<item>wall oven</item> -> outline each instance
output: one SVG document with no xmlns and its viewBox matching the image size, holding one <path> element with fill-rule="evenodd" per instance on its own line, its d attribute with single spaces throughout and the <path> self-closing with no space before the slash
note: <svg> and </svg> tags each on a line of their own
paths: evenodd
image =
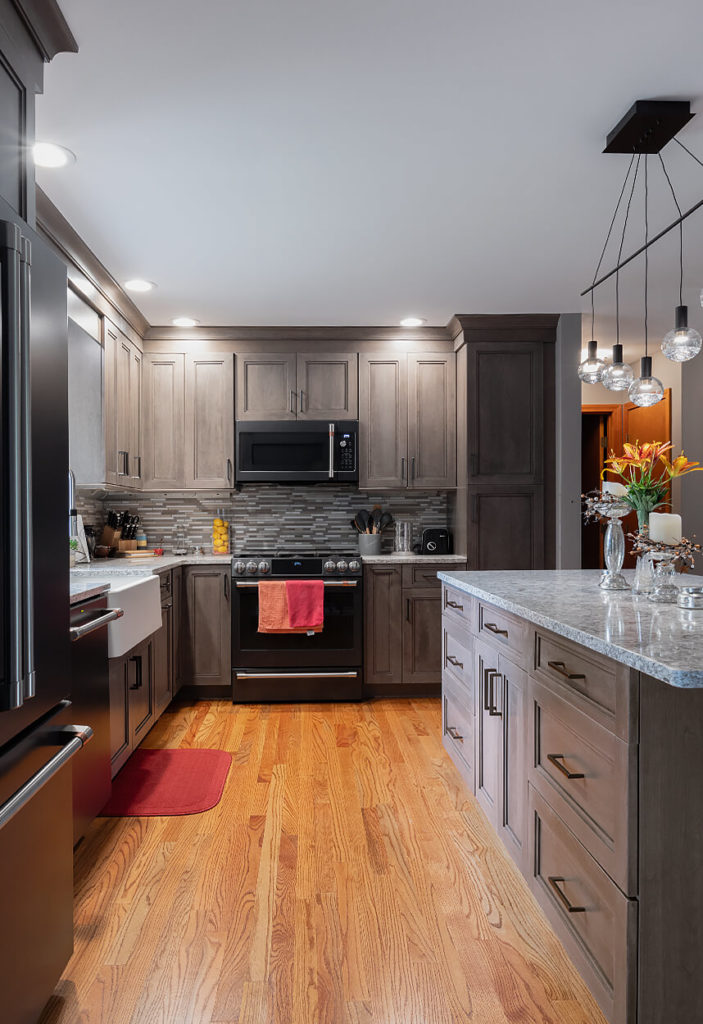
<svg viewBox="0 0 703 1024">
<path fill-rule="evenodd" d="M 357 700 L 362 698 L 363 602 L 361 564 L 355 556 L 326 556 L 313 553 L 305 555 L 260 555 L 236 557 L 233 562 L 232 613 L 232 693 L 234 703 L 269 701 L 327 700 Z M 262 634 L 258 632 L 258 580 L 266 578 L 322 579 L 324 584 L 324 626 L 322 632 L 314 635 L 284 634 Z"/>
<path fill-rule="evenodd" d="M 236 482 L 358 482 L 358 421 L 299 421 L 241 421 L 236 424 Z"/>
</svg>

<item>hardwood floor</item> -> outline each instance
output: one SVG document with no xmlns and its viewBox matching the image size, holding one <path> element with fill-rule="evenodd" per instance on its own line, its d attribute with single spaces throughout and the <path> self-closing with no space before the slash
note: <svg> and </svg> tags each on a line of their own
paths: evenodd
<svg viewBox="0 0 703 1024">
<path fill-rule="evenodd" d="M 604 1024 L 604 1020 L 519 876 L 464 787 L 441 745 L 439 700 L 381 700 L 362 704 L 251 706 L 206 701 L 170 708 L 145 740 L 145 746 L 220 747 L 234 754 L 221 804 L 205 814 L 166 818 L 97 819 L 76 855 L 75 951 L 40 1024 L 460 1024 Z"/>
</svg>

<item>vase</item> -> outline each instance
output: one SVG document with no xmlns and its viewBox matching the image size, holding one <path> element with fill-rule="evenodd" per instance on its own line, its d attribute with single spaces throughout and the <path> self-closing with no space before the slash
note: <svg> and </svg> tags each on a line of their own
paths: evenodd
<svg viewBox="0 0 703 1024">
<path fill-rule="evenodd" d="M 631 589 L 621 572 L 625 551 L 625 539 L 620 519 L 630 511 L 627 507 L 621 504 L 611 506 L 607 508 L 608 523 L 604 538 L 604 558 L 606 570 L 601 579 L 599 585 L 602 589 L 619 591 Z"/>
<path fill-rule="evenodd" d="M 650 510 L 646 509 L 637 509 L 638 531 L 642 531 L 643 527 L 648 527 L 649 521 Z"/>
</svg>

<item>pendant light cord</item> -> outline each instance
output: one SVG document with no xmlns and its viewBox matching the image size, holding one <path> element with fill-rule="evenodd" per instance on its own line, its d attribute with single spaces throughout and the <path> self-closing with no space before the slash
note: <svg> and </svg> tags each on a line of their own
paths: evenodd
<svg viewBox="0 0 703 1024">
<path fill-rule="evenodd" d="M 696 162 L 703 167 L 703 161 L 700 159 L 689 149 L 675 136 L 672 141 L 673 141 L 689 155 Z"/>
<path fill-rule="evenodd" d="M 644 323 L 645 345 L 645 357 L 648 357 L 648 248 L 645 248 L 645 270 L 644 293 Z M 644 170 L 644 209 L 645 231 L 645 245 L 648 245 L 649 235 L 648 212 L 648 155 L 645 153 Z"/>
<path fill-rule="evenodd" d="M 629 196 L 626 207 L 624 220 L 618 255 L 618 265 L 620 261 L 623 249 L 632 201 L 635 190 L 639 172 L 641 155 L 638 155 Z M 616 342 L 618 345 L 620 341 L 619 328 L 619 269 L 616 273 L 615 289 L 616 307 Z M 628 178 L 632 163 L 635 158 L 634 153 L 632 159 L 628 173 Z"/>
<path fill-rule="evenodd" d="M 632 167 L 635 160 L 635 153 L 632 157 L 625 176 L 621 190 L 608 230 L 594 274 L 592 285 L 595 285 L 605 254 L 622 201 L 625 192 Z M 594 340 L 594 324 L 595 320 L 594 301 L 594 290 L 592 286 L 591 293 L 591 301 L 592 323 L 591 339 Z M 637 174 L 635 174 L 635 179 L 633 179 L 633 189 Z M 639 158 L 636 166 L 639 166 Z M 627 224 L 627 213 L 625 222 Z M 629 211 L 629 202 L 627 210 Z M 622 253 L 622 244 L 620 250 Z"/>
<path fill-rule="evenodd" d="M 679 228 L 680 283 L 679 294 L 679 306 L 683 306 L 683 223 L 680 223 Z M 672 194 L 674 202 L 680 217 L 682 216 L 682 211 L 678 201 L 676 195 L 672 182 L 665 166 L 663 158 L 660 153 L 658 154 L 662 169 Z"/>
</svg>

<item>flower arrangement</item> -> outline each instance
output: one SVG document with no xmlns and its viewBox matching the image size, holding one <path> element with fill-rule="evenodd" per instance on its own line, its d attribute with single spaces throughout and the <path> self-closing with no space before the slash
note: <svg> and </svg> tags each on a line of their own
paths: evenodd
<svg viewBox="0 0 703 1024">
<path fill-rule="evenodd" d="M 638 440 L 635 444 L 625 443 L 623 453 L 617 457 L 612 449 L 602 474 L 611 473 L 620 478 L 626 489 L 622 499 L 637 513 L 640 527 L 646 524 L 650 512 L 668 503 L 666 496 L 670 481 L 692 472 L 703 470 L 699 462 L 690 462 L 683 452 L 672 461 L 668 456 L 674 446 L 669 442 L 648 442 L 640 444 Z"/>
</svg>

